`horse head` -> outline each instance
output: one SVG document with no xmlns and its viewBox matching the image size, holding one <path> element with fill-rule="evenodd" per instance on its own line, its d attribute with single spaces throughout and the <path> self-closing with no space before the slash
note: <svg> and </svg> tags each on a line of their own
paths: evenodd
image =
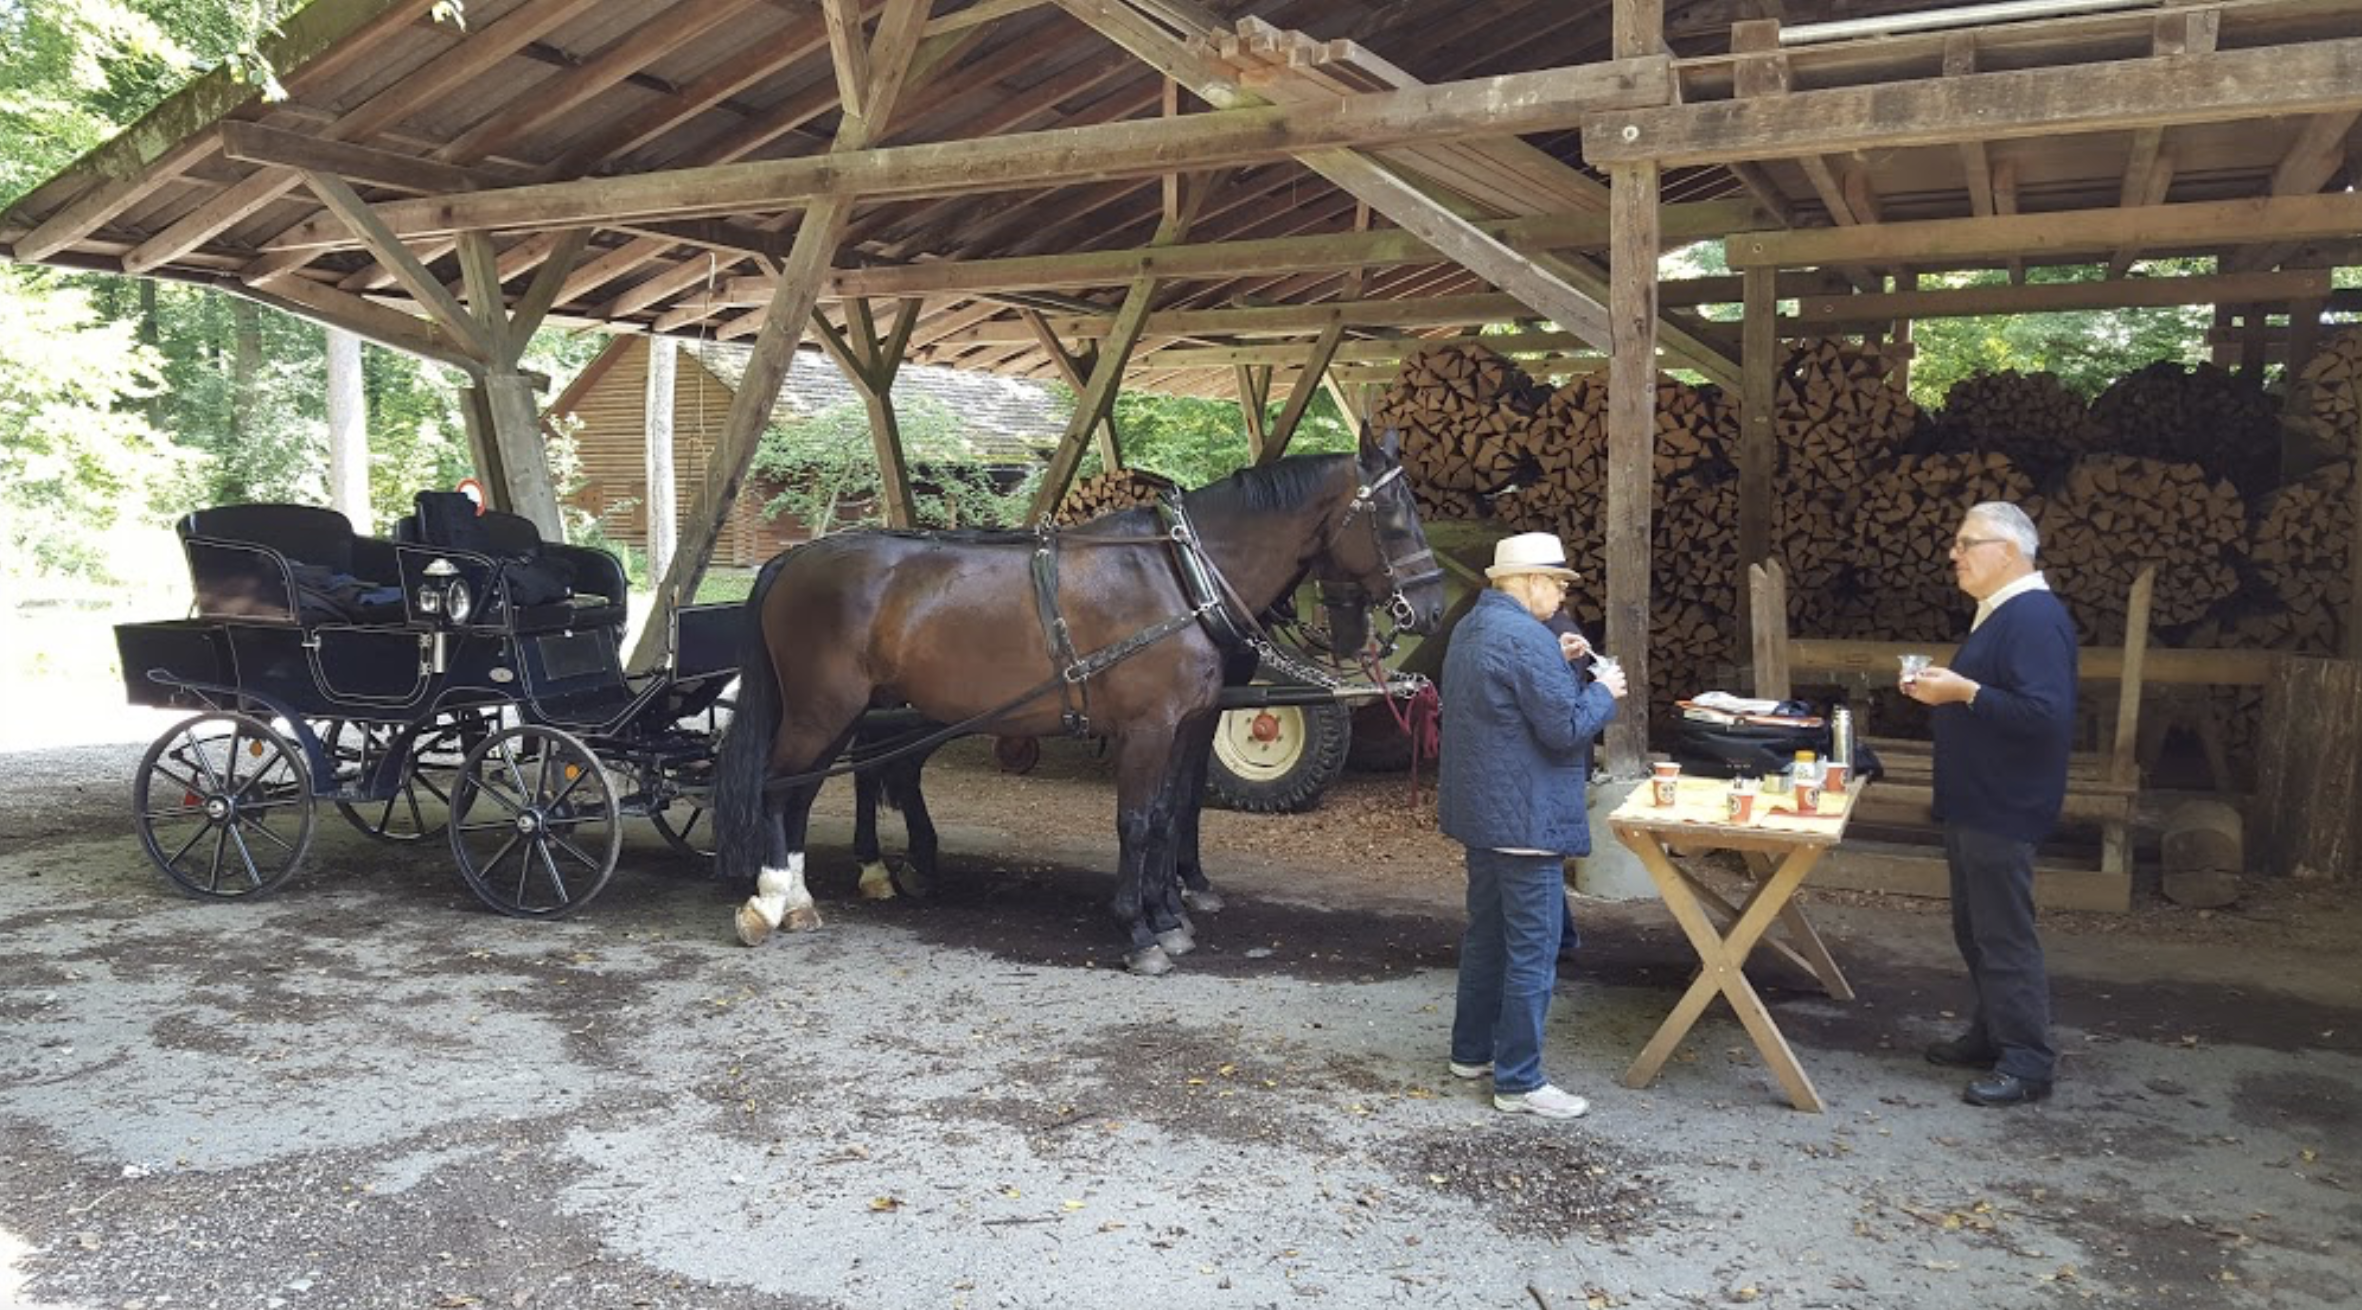
<svg viewBox="0 0 2362 1310">
<path fill-rule="evenodd" d="M 1365 425 L 1354 465 L 1358 483 L 1313 572 L 1329 609 L 1339 651 L 1359 650 L 1367 638 L 1366 610 L 1381 605 L 1397 628 L 1415 633 L 1430 633 L 1439 625 L 1445 605 L 1443 576 L 1419 522 L 1415 499 L 1399 462 L 1399 439 L 1392 428 L 1376 439 Z"/>
</svg>

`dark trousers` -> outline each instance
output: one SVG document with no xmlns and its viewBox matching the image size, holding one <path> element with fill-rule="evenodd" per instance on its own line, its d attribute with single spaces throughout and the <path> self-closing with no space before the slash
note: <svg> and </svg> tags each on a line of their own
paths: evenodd
<svg viewBox="0 0 2362 1310">
<path fill-rule="evenodd" d="M 2050 1039 L 2049 994 L 2042 950 L 2037 936 L 2032 892 L 2034 845 L 1991 833 L 1949 824 L 1944 830 L 1955 938 L 1977 996 L 1968 1039 L 1998 1054 L 1997 1072 L 2046 1083 L 2055 1076 L 2056 1054 Z"/>
</svg>

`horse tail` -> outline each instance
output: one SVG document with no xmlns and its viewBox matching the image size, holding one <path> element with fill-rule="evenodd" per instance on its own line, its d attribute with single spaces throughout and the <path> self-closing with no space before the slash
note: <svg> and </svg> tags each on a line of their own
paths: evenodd
<svg viewBox="0 0 2362 1310">
<path fill-rule="evenodd" d="M 781 720 L 781 694 L 761 622 L 763 603 L 788 555 L 783 554 L 764 564 L 747 598 L 737 703 L 716 757 L 714 808 L 717 878 L 752 882 L 766 855 L 766 786 L 769 759 Z"/>
</svg>

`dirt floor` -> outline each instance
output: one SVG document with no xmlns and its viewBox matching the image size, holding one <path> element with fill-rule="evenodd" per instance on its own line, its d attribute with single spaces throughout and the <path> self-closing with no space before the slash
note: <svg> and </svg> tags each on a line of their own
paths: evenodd
<svg viewBox="0 0 2362 1310">
<path fill-rule="evenodd" d="M 1553 1010 L 1548 1067 L 1594 1106 L 1573 1124 L 1505 1116 L 1443 1070 L 1459 912 L 1459 860 L 1403 777 L 1352 778 L 1314 815 L 1207 814 L 1208 863 L 1232 900 L 1171 978 L 1125 976 L 1105 913 L 1113 799 L 1088 746 L 1054 743 L 1030 776 L 999 775 L 979 742 L 949 749 L 929 773 L 951 884 L 930 902 L 856 900 L 843 785 L 824 795 L 814 857 L 826 928 L 746 950 L 730 937 L 731 894 L 637 827 L 613 885 L 584 915 L 555 925 L 504 921 L 474 905 L 444 851 L 378 847 L 323 811 L 311 869 L 265 903 L 206 905 L 176 896 L 146 865 L 124 815 L 139 744 L 0 748 L 0 1304 L 84 1310 L 184 1307 L 1290 1306 L 2352 1306 L 2362 1215 L 2362 1001 L 2354 890 L 2254 882 L 2237 908 L 2203 916 L 2152 902 L 2135 914 L 2046 920 L 2065 1065 L 2052 1103 L 2003 1113 L 1961 1105 L 1958 1077 L 1919 1058 L 1964 1003 L 1943 906 L 1882 896 L 1815 894 L 1809 903 L 1860 996 L 1839 1004 L 1776 963 L 1756 977 L 1830 1108 L 1820 1116 L 1789 1109 L 1727 1009 L 1718 1005 L 1652 1087 L 1629 1091 L 1618 1078 L 1680 993 L 1694 959 L 1660 904 L 1583 902 L 1584 944 Z"/>
</svg>

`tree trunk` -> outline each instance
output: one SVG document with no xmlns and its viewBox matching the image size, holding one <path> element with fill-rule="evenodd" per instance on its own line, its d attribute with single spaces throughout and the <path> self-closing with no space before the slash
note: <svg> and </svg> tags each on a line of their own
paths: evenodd
<svg viewBox="0 0 2362 1310">
<path fill-rule="evenodd" d="M 366 407 L 362 373 L 360 337 L 331 326 L 326 329 L 329 499 L 332 507 L 345 514 L 359 533 L 371 533 L 374 526 L 370 500 Z"/>
<path fill-rule="evenodd" d="M 661 577 L 667 571 L 678 544 L 678 528 L 674 458 L 674 399 L 678 342 L 671 337 L 651 336 L 644 406 L 646 501 L 644 506 L 645 542 L 650 576 Z"/>
</svg>

